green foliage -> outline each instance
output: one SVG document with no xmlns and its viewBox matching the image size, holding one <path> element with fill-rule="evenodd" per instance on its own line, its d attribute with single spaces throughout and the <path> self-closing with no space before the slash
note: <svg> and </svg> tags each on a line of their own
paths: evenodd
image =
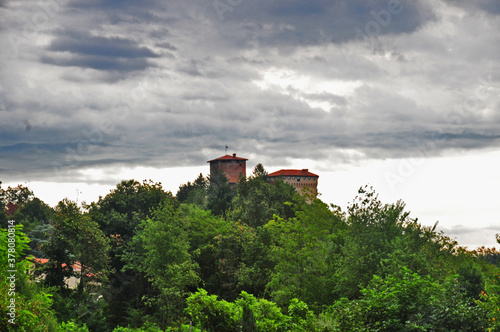
<svg viewBox="0 0 500 332">
<path fill-rule="evenodd" d="M 479 307 L 487 312 L 487 319 L 488 327 L 487 331 L 500 331 L 500 270 L 497 266 L 491 265 L 485 265 L 483 268 L 484 274 L 485 286 L 485 290 L 481 292 L 480 299 L 476 302 Z"/>
<path fill-rule="evenodd" d="M 151 213 L 163 202 L 167 201 L 177 207 L 176 201 L 170 192 L 164 191 L 161 184 L 150 181 L 139 182 L 134 180 L 127 180 L 120 183 L 109 194 L 88 206 L 88 213 L 91 219 L 96 222 L 105 235 L 110 241 L 110 266 L 115 273 L 110 275 L 109 288 L 109 296 L 105 296 L 108 306 L 106 316 L 110 327 L 114 327 L 130 319 L 134 325 L 141 324 L 142 319 L 147 316 L 142 298 L 154 296 L 159 294 L 152 294 L 151 285 L 144 273 L 134 269 L 128 271 L 124 274 L 122 270 L 127 262 L 123 260 L 125 248 L 130 247 L 130 243 L 142 221 L 151 217 Z"/>
<path fill-rule="evenodd" d="M 250 307 L 248 303 L 244 303 L 241 307 L 242 307 L 241 329 L 242 332 L 253 332 L 257 331 L 256 321 L 253 312 Z"/>
<path fill-rule="evenodd" d="M 178 210 L 172 203 L 166 202 L 152 212 L 152 217 L 142 222 L 139 229 L 131 242 L 130 249 L 125 255 L 126 269 L 133 269 L 146 274 L 149 280 L 161 292 L 159 297 L 150 299 L 165 312 L 169 323 L 182 307 L 182 300 L 187 293 L 189 286 L 195 286 L 199 280 L 197 273 L 198 266 L 192 259 L 189 253 L 189 243 L 186 232 Z"/>
<path fill-rule="evenodd" d="M 24 225 L 27 233 L 37 226 L 50 224 L 52 217 L 53 213 L 53 209 L 51 208 L 37 197 L 32 198 L 22 204 L 14 214 L 12 218 L 18 222 Z"/>
<path fill-rule="evenodd" d="M 207 194 L 207 209 L 211 211 L 215 215 L 221 216 L 225 216 L 228 211 L 232 208 L 232 202 L 235 195 L 235 191 L 228 182 L 226 175 L 220 170 L 215 170 L 209 177 L 209 184 Z"/>
<path fill-rule="evenodd" d="M 31 240 L 29 245 L 31 249 L 26 253 L 38 258 L 47 258 L 43 252 L 42 247 L 50 240 L 50 235 L 53 231 L 53 225 L 49 224 L 37 224 L 31 231 L 27 232 L 27 235 Z"/>
<path fill-rule="evenodd" d="M 215 216 L 208 211 L 202 209 L 195 205 L 182 204 L 179 209 L 179 216 L 182 220 L 183 226 L 186 229 L 189 240 L 190 247 L 189 252 L 192 253 L 198 250 L 202 250 L 214 243 L 216 237 L 222 234 L 226 234 L 230 228 L 230 224 L 225 220 L 219 216 Z"/>
<path fill-rule="evenodd" d="M 471 260 L 468 260 L 459 265 L 457 270 L 458 278 L 459 283 L 461 288 L 466 296 L 472 299 L 479 299 L 480 295 L 485 289 L 485 283 L 483 274 L 480 269 L 479 264 Z"/>
<path fill-rule="evenodd" d="M 350 301 L 344 298 L 338 301 L 322 314 L 323 326 L 327 326 L 327 331 L 483 331 L 485 327 L 485 311 L 476 305 L 461 290 L 456 276 L 451 276 L 442 283 L 437 282 L 429 276 L 423 277 L 403 267 L 399 273 L 383 278 L 374 275 L 367 288 L 361 291 L 362 297 L 358 300 Z M 324 324 L 327 320 L 330 324 Z"/>
<path fill-rule="evenodd" d="M 24 227 L 24 231 L 28 234 L 36 227 L 42 225 L 46 225 L 50 223 L 52 217 L 53 211 L 50 207 L 38 198 L 34 196 L 33 192 L 29 188 L 22 185 L 19 185 L 13 188 L 9 187 L 5 190 L 1 188 L 1 181 L 0 184 L 0 223 L 1 227 L 6 228 L 8 219 L 16 221 L 17 224 L 22 224 Z"/>
<path fill-rule="evenodd" d="M 213 260 L 216 264 L 211 275 L 206 275 L 205 284 L 210 291 L 215 293 L 227 300 L 235 300 L 239 292 L 239 275 L 240 269 L 244 266 L 246 257 L 244 249 L 248 249 L 255 238 L 255 230 L 243 224 L 236 223 L 231 225 L 226 235 L 220 235 L 216 237 L 216 241 L 211 249 Z"/>
<path fill-rule="evenodd" d="M 342 243 L 341 238 L 345 228 L 342 214 L 335 210 L 330 210 L 327 205 L 319 200 L 315 200 L 310 204 L 304 203 L 300 206 L 295 207 L 295 217 L 286 220 L 275 215 L 275 219 L 269 222 L 266 227 L 273 235 L 276 240 L 276 244 L 272 246 L 271 256 L 276 265 L 273 270 L 271 279 L 267 286 L 271 292 L 273 298 L 278 304 L 283 306 L 296 297 L 302 299 L 308 303 L 319 306 L 330 304 L 335 283 L 333 266 L 330 262 Z"/>
<path fill-rule="evenodd" d="M 58 327 L 57 331 L 60 332 L 87 332 L 89 331 L 85 324 L 82 326 L 78 324 L 73 321 L 70 321 L 66 322 L 62 322 L 60 326 Z"/>
<path fill-rule="evenodd" d="M 6 203 L 11 203 L 18 206 L 21 206 L 25 204 L 31 200 L 34 196 L 33 192 L 27 187 L 20 184 L 20 185 L 17 186 L 13 188 L 12 187 L 8 187 L 4 192 L 5 198 Z"/>
<path fill-rule="evenodd" d="M 79 288 L 81 292 L 87 287 L 91 287 L 90 282 L 105 282 L 109 271 L 108 261 L 109 241 L 98 227 L 97 223 L 91 220 L 87 215 L 83 215 L 78 207 L 75 203 L 65 199 L 57 204 L 56 210 L 55 223 L 51 238 L 43 247 L 44 252 L 49 259 L 49 263 L 42 267 L 42 271 L 46 274 L 46 280 L 49 285 L 65 288 L 64 279 L 74 275 L 80 279 Z M 79 273 L 75 274 L 71 267 L 77 262 L 81 265 Z"/>
<path fill-rule="evenodd" d="M 208 180 L 204 178 L 201 172 L 198 177 L 193 183 L 189 182 L 186 184 L 180 186 L 176 196 L 177 199 L 180 203 L 193 204 L 201 208 L 205 208 L 207 203 L 207 198 Z"/>
<path fill-rule="evenodd" d="M 182 220 L 183 227 L 186 229 L 190 245 L 189 252 L 199 267 L 199 274 L 204 283 L 204 287 L 211 292 L 218 294 L 226 298 L 228 293 L 232 291 L 233 287 L 228 287 L 230 284 L 236 286 L 225 277 L 230 276 L 224 272 L 230 269 L 226 263 L 231 263 L 225 258 L 241 258 L 230 254 L 232 249 L 227 250 L 223 247 L 227 242 L 226 240 L 233 231 L 233 225 L 221 217 L 212 215 L 210 211 L 202 210 L 194 205 L 189 205 L 181 204 L 179 211 L 179 216 Z M 239 267 L 239 262 L 235 264 Z"/>
<path fill-rule="evenodd" d="M 158 328 L 155 324 L 149 323 L 147 323 L 142 326 L 143 327 L 138 328 L 122 327 L 118 327 L 113 330 L 113 332 L 161 332 L 162 330 Z"/>
<path fill-rule="evenodd" d="M 7 228 L 8 224 L 7 222 L 8 220 L 6 210 L 6 203 L 7 205 L 6 199 L 5 190 L 1 188 L 1 186 L 2 182 L 0 180 L 0 227 L 3 228 Z"/>
<path fill-rule="evenodd" d="M 188 298 L 186 311 L 194 321 L 201 323 L 201 326 L 209 331 L 218 332 L 228 332 L 235 331 L 238 324 L 239 317 L 240 315 L 239 308 L 232 303 L 222 300 L 217 300 L 217 295 L 209 295 L 204 289 L 200 289 Z"/>
<path fill-rule="evenodd" d="M 316 327 L 315 317 L 312 311 L 310 311 L 306 303 L 305 303 L 295 298 L 290 301 L 288 309 L 288 314 L 290 318 L 289 322 L 289 326 L 292 331 L 315 331 Z"/>
<path fill-rule="evenodd" d="M 5 229 L 0 229 L 0 250 L 3 254 L 0 257 L 0 295 L 0 330 L 5 331 L 25 331 L 30 332 L 55 331 L 57 324 L 51 309 L 52 300 L 51 299 L 50 289 L 44 289 L 34 282 L 33 277 L 29 272 L 33 266 L 30 260 L 33 257 L 25 257 L 25 251 L 29 248 L 28 244 L 29 240 L 22 231 L 23 229 L 22 225 L 16 225 L 12 232 Z M 10 307 L 12 298 L 15 298 L 15 317 L 11 317 L 7 314 L 11 312 Z M 11 257 L 6 254 L 11 252 L 15 257 L 15 268 L 7 264 L 14 264 Z M 15 243 L 15 252 L 9 249 L 8 243 Z M 14 325 L 7 320 L 15 318 Z M 12 273 L 7 270 L 15 270 L 18 272 Z M 14 233 L 14 237 L 8 235 Z M 14 296 L 8 294 L 14 292 Z M 16 283 L 12 284 L 11 279 Z M 14 242 L 8 240 L 15 239 Z M 16 286 L 13 290 L 12 285 Z"/>
<path fill-rule="evenodd" d="M 374 274 L 384 277 L 393 273 L 397 273 L 401 266 L 406 266 L 422 275 L 429 275 L 441 279 L 453 272 L 454 268 L 455 255 L 458 249 L 456 242 L 441 234 L 436 234 L 435 227 L 422 227 L 416 220 L 409 218 L 409 212 L 404 211 L 405 204 L 401 202 L 383 205 L 372 188 L 361 188 L 358 197 L 348 208 L 347 229 L 344 239 L 344 244 L 336 262 L 336 293 L 340 297 L 359 298 L 361 289 L 366 287 Z"/>
<path fill-rule="evenodd" d="M 107 236 L 118 234 L 125 242 L 133 237 L 135 233 L 135 229 L 141 221 L 151 216 L 150 211 L 166 200 L 173 202 L 175 201 L 171 193 L 164 191 L 160 183 L 156 183 L 145 181 L 142 184 L 134 180 L 123 181 L 109 194 L 105 198 L 100 198 L 98 202 L 90 204 L 89 209 L 89 214 L 92 220 L 96 221 Z"/>
<path fill-rule="evenodd" d="M 241 178 L 237 186 L 229 185 L 223 174 L 214 173 L 208 181 L 201 175 L 193 182 L 180 187 L 176 198 L 162 189 L 161 184 L 151 182 L 123 181 L 110 194 L 87 206 L 88 213 L 83 211 L 73 202 L 64 199 L 53 210 L 34 196 L 30 190 L 22 186 L 0 191 L 0 223 L 7 202 L 17 225 L 15 229 L 17 272 L 17 331 L 177 331 L 322 331 L 500 331 L 500 274 L 497 249 L 479 248 L 471 253 L 433 227 L 422 226 L 406 212 L 404 203 L 383 204 L 371 188 L 363 187 L 345 215 L 339 208 L 312 197 L 307 199 L 297 194 L 294 188 L 282 181 L 268 182 L 266 170 L 259 163 L 249 178 Z M 0 256 L 0 330 L 9 331 L 6 318 L 9 285 L 6 278 L 7 256 Z M 50 260 L 32 274 L 34 266 L 26 257 L 27 252 Z M 65 281 L 72 275 L 81 279 L 78 289 L 67 289 Z M 7 251 L 8 229 L 0 233 L 0 250 Z M 78 261 L 84 265 L 77 273 L 72 267 Z M 22 230 L 29 232 L 31 243 Z"/>
<path fill-rule="evenodd" d="M 187 306 L 186 311 L 194 321 L 199 323 L 204 330 L 213 331 L 260 331 L 265 332 L 298 331 L 306 331 L 310 332 L 316 330 L 315 317 L 306 304 L 296 299 L 292 299 L 288 308 L 288 315 L 283 314 L 280 309 L 275 303 L 262 299 L 257 299 L 254 296 L 243 291 L 235 302 L 228 302 L 224 300 L 218 300 L 216 295 L 210 295 L 203 289 L 198 289 L 198 291 L 187 299 Z"/>
<path fill-rule="evenodd" d="M 232 219 L 241 221 L 252 227 L 262 226 L 272 219 L 274 214 L 285 218 L 292 217 L 294 213 L 290 205 L 283 203 L 290 202 L 298 203 L 303 199 L 292 186 L 279 180 L 272 184 L 268 182 L 267 173 L 260 163 L 255 167 L 252 178 L 242 180 L 238 183 L 237 194 L 233 202 Z"/>
<path fill-rule="evenodd" d="M 244 291 L 242 291 L 239 298 L 235 302 L 238 306 L 242 308 L 242 312 L 241 325 L 247 324 L 246 318 L 244 314 L 246 310 L 252 313 L 255 324 L 255 331 L 270 331 L 268 332 L 282 331 L 286 330 L 288 326 L 290 318 L 282 313 L 280 308 L 273 302 L 263 299 L 258 299 Z"/>
</svg>

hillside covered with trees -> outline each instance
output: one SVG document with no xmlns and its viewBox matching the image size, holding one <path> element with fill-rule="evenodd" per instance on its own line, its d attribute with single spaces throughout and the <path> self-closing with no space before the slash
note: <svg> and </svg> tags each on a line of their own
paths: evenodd
<svg viewBox="0 0 500 332">
<path fill-rule="evenodd" d="M 241 179 L 237 187 L 230 186 L 222 172 L 206 179 L 201 174 L 192 182 L 182 185 L 175 195 L 164 190 L 159 182 L 130 180 L 121 182 L 108 195 L 83 206 L 63 198 L 54 208 L 39 199 L 25 186 L 0 189 L 0 244 L 2 255 L 0 259 L 0 331 L 215 331 L 500 331 L 500 253 L 492 247 L 467 250 L 433 227 L 422 226 L 406 209 L 404 202 L 382 203 L 372 188 L 362 187 L 345 212 L 314 197 L 299 196 L 293 187 L 281 181 L 269 182 L 264 167 L 257 165 L 251 177 Z M 16 291 L 15 324 L 9 323 L 10 304 L 8 294 L 11 288 L 8 249 L 15 237 Z"/>
</svg>

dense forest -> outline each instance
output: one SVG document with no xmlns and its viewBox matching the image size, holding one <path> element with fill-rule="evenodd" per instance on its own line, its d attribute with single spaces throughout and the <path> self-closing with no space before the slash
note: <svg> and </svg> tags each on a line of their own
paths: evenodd
<svg viewBox="0 0 500 332">
<path fill-rule="evenodd" d="M 299 195 L 292 186 L 281 181 L 269 182 L 264 167 L 258 164 L 249 178 L 241 178 L 237 186 L 229 185 L 223 173 L 198 178 L 181 186 L 175 195 L 164 190 L 159 182 L 130 180 L 121 182 L 107 195 L 89 204 L 79 204 L 64 198 L 54 207 L 48 206 L 23 185 L 0 189 L 1 256 L 0 283 L 0 331 L 215 331 L 500 331 L 500 253 L 494 248 L 465 249 L 434 227 L 423 226 L 406 210 L 403 202 L 384 204 L 371 187 L 362 187 L 346 211 L 310 195 Z M 10 272 L 14 260 L 16 273 L 14 281 Z M 15 290 L 15 309 L 9 294 Z"/>
</svg>

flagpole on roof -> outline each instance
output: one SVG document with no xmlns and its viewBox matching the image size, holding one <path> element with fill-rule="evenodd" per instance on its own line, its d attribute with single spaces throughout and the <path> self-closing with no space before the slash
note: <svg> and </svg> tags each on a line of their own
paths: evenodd
<svg viewBox="0 0 500 332">
<path fill-rule="evenodd" d="M 226 145 L 225 146 L 225 155 L 227 155 L 227 151 L 229 147 Z"/>
</svg>

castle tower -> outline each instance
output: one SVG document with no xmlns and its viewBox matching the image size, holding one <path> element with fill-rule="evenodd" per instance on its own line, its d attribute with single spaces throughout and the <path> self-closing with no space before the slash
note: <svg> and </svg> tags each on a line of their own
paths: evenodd
<svg viewBox="0 0 500 332">
<path fill-rule="evenodd" d="M 246 176 L 246 162 L 248 159 L 237 157 L 235 152 L 233 155 L 226 155 L 219 158 L 208 161 L 206 162 L 210 163 L 210 173 L 211 175 L 215 173 L 217 169 L 222 170 L 228 179 L 229 184 L 236 184 L 238 181 L 238 179 L 241 175 Z"/>
<path fill-rule="evenodd" d="M 308 171 L 308 169 L 297 170 L 293 169 L 286 170 L 284 169 L 268 174 L 268 177 L 272 183 L 277 179 L 280 179 L 287 183 L 291 184 L 297 191 L 302 194 L 302 188 L 309 188 L 315 196 L 317 193 L 317 188 L 318 180 L 319 176 L 315 174 Z"/>
</svg>

